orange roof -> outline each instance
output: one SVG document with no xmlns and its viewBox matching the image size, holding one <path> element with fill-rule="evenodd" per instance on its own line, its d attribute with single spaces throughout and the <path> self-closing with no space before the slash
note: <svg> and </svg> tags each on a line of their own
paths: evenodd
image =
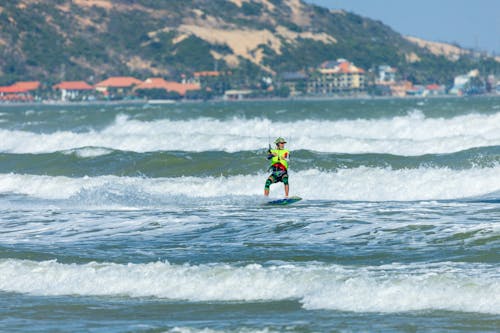
<svg viewBox="0 0 500 333">
<path fill-rule="evenodd" d="M 28 92 L 24 89 L 21 89 L 12 85 L 10 86 L 4 86 L 0 87 L 0 93 L 21 93 Z"/>
<path fill-rule="evenodd" d="M 429 84 L 431 85 L 427 85 L 426 88 L 429 90 L 439 90 L 443 88 L 440 85 L 436 84 Z"/>
<path fill-rule="evenodd" d="M 10 86 L 6 86 L 0 87 L 0 93 L 25 93 L 30 91 L 37 90 L 40 86 L 40 82 L 36 81 L 27 81 L 25 82 L 17 82 L 14 84 Z"/>
<path fill-rule="evenodd" d="M 40 88 L 40 82 L 38 81 L 22 81 L 20 82 L 16 82 L 13 86 L 18 87 L 16 88 L 22 89 L 27 91 L 36 90 Z"/>
<path fill-rule="evenodd" d="M 162 78 L 149 78 L 139 85 L 134 89 L 164 89 L 168 91 L 173 91 L 178 93 L 183 96 L 189 90 L 199 90 L 200 86 L 197 84 L 190 84 L 180 83 L 172 81 L 167 81 Z"/>
<path fill-rule="evenodd" d="M 348 61 L 342 60 L 340 61 L 335 62 L 337 63 L 330 61 L 324 62 L 320 67 L 320 72 L 325 73 L 332 74 L 343 73 L 347 74 L 352 73 L 364 73 L 363 69 L 357 67 Z"/>
<path fill-rule="evenodd" d="M 196 77 L 215 76 L 219 76 L 220 74 L 220 72 L 218 71 L 198 71 L 200 72 L 195 72 L 194 75 Z"/>
<path fill-rule="evenodd" d="M 83 81 L 65 81 L 53 86 L 53 89 L 76 90 L 91 90 L 94 88 L 91 86 Z"/>
<path fill-rule="evenodd" d="M 124 88 L 131 87 L 135 85 L 139 85 L 143 82 L 133 77 L 111 77 L 107 79 L 96 84 L 96 87 L 105 87 L 120 88 Z"/>
<path fill-rule="evenodd" d="M 136 89 L 160 89 L 165 88 L 165 85 L 169 84 L 168 83 L 168 82 L 162 78 L 148 78 L 143 82 L 136 87 Z"/>
<path fill-rule="evenodd" d="M 341 62 L 339 65 L 340 71 L 344 73 L 364 73 L 364 70 L 353 65 L 352 63 L 345 61 L 346 62 Z"/>
</svg>

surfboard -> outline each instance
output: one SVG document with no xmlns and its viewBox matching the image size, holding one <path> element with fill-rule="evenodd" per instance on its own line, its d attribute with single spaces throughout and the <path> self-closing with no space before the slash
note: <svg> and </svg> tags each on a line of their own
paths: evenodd
<svg viewBox="0 0 500 333">
<path fill-rule="evenodd" d="M 271 205 L 289 205 L 299 201 L 303 199 L 297 196 L 293 196 L 293 197 L 286 198 L 270 201 L 266 204 Z"/>
</svg>

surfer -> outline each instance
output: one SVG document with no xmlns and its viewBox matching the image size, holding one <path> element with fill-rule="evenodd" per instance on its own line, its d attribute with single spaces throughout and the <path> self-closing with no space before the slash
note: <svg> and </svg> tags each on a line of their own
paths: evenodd
<svg viewBox="0 0 500 333">
<path fill-rule="evenodd" d="M 267 159 L 270 160 L 271 164 L 269 168 L 272 172 L 266 181 L 265 186 L 264 193 L 265 197 L 269 195 L 270 187 L 271 184 L 279 182 L 283 182 L 284 184 L 285 198 L 288 198 L 289 190 L 288 176 L 287 169 L 288 169 L 289 151 L 284 148 L 286 142 L 284 138 L 278 137 L 275 141 L 276 149 L 272 149 L 269 145 L 268 155 Z"/>
</svg>

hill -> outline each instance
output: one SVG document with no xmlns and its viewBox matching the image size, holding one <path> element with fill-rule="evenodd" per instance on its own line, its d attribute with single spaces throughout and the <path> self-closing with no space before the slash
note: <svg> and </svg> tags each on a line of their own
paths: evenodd
<svg viewBox="0 0 500 333">
<path fill-rule="evenodd" d="M 0 3 L 0 70 L 0 84 L 6 84 L 18 79 L 54 82 L 62 80 L 86 80 L 93 82 L 111 75 L 160 76 L 178 78 L 185 73 L 207 70 L 229 70 L 244 83 L 258 77 L 311 68 L 326 60 L 346 58 L 365 70 L 383 64 L 397 67 L 402 76 L 416 83 L 423 82 L 449 83 L 453 76 L 477 67 L 483 72 L 500 73 L 500 63 L 494 59 L 478 55 L 455 46 L 448 45 L 454 52 L 448 53 L 426 41 L 402 36 L 381 22 L 342 11 L 333 11 L 297 0 L 188 0 L 178 1 L 156 0 L 19 0 Z"/>
</svg>

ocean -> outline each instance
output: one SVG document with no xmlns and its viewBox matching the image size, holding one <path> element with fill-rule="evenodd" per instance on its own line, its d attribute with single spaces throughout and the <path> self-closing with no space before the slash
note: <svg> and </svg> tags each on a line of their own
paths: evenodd
<svg viewBox="0 0 500 333">
<path fill-rule="evenodd" d="M 4 105 L 0 109 L 0 332 L 373 332 L 500 332 L 500 97 L 469 98 L 251 101 L 150 104 Z M 268 200 L 284 197 L 283 184 L 272 184 L 270 199 L 263 196 L 268 164 L 265 152 L 277 136 L 285 137 L 290 154 L 290 194 L 302 197 L 303 201 L 284 207 L 266 205 Z"/>
</svg>

